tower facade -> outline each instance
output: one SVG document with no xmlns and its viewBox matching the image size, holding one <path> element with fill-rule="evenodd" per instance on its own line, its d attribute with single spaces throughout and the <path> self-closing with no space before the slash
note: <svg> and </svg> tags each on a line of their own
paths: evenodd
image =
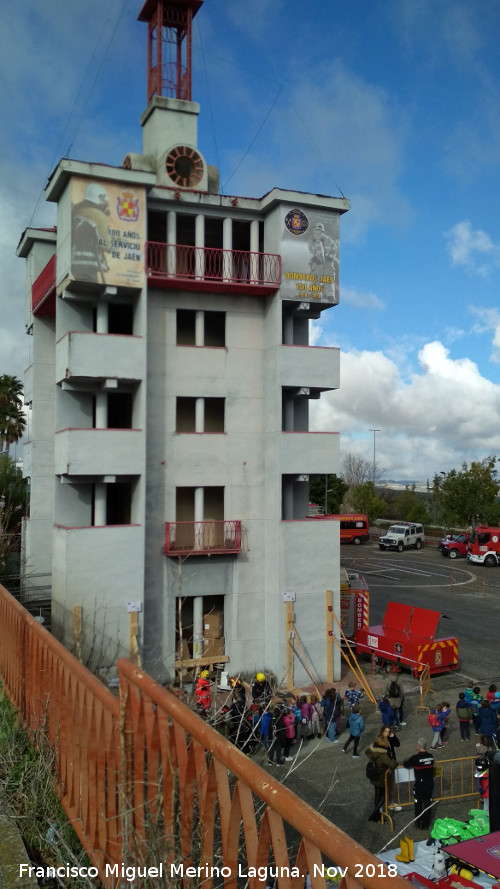
<svg viewBox="0 0 500 889">
<path fill-rule="evenodd" d="M 310 346 L 310 322 L 338 303 L 339 225 L 347 200 L 274 189 L 259 199 L 220 195 L 217 170 L 207 163 L 197 144 L 198 105 L 191 100 L 191 21 L 201 2 L 148 0 L 139 17 L 148 22 L 148 105 L 142 117 L 143 154 L 127 154 L 120 168 L 62 159 L 48 183 L 47 200 L 57 202 L 57 229 L 24 231 L 17 253 L 27 260 L 27 330 L 33 337 L 32 362 L 26 373 L 25 397 L 32 409 L 31 436 L 25 447 L 25 474 L 31 478 L 31 509 L 24 536 L 26 571 L 51 573 L 53 630 L 71 648 L 78 644 L 87 663 L 103 666 L 139 650 L 144 666 L 160 680 L 172 676 L 182 657 L 184 662 L 227 663 L 232 673 L 271 670 L 280 682 L 290 678 L 291 607 L 305 657 L 295 661 L 294 683 L 309 681 L 304 662 L 317 678 L 327 678 L 329 659 L 325 589 L 334 590 L 334 610 L 339 613 L 339 525 L 307 519 L 310 480 L 339 470 L 338 434 L 309 432 L 309 401 L 339 386 L 339 350 Z"/>
</svg>

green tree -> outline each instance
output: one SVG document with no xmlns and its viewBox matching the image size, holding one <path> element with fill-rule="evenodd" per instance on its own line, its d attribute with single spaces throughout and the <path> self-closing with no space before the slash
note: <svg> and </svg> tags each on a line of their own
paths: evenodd
<svg viewBox="0 0 500 889">
<path fill-rule="evenodd" d="M 5 453 L 0 456 L 0 577 L 17 573 L 18 569 L 21 535 L 21 518 L 27 514 L 28 504 L 28 494 L 27 481 L 23 479 L 21 470 L 17 468 L 14 461 Z"/>
<path fill-rule="evenodd" d="M 354 509 L 358 512 L 367 515 L 370 524 L 386 510 L 386 502 L 378 496 L 372 481 L 368 481 L 353 488 L 351 492 L 351 499 Z"/>
<path fill-rule="evenodd" d="M 324 510 L 324 514 L 338 514 L 341 509 L 341 505 L 345 494 L 349 487 L 344 481 L 335 474 L 331 474 L 321 479 L 311 482 L 309 488 L 309 497 L 310 501 L 317 504 Z M 326 494 L 326 508 L 325 505 L 325 492 Z"/>
<path fill-rule="evenodd" d="M 406 486 L 405 490 L 398 494 L 394 500 L 393 507 L 393 517 L 405 521 L 414 521 L 424 523 L 430 523 L 430 517 L 422 498 L 415 489 L 414 485 L 410 486 Z"/>
<path fill-rule="evenodd" d="M 499 510 L 496 501 L 499 488 L 496 466 L 497 457 L 491 456 L 479 462 L 471 462 L 470 466 L 463 462 L 461 472 L 453 469 L 442 480 L 437 475 L 433 481 L 433 495 L 437 501 L 444 521 L 448 525 L 466 526 L 480 523 L 493 523 L 497 521 Z"/>
<path fill-rule="evenodd" d="M 28 506 L 28 493 L 27 480 L 23 478 L 21 471 L 7 454 L 1 454 L 0 459 L 0 525 L 3 533 L 20 533 L 21 527 L 21 519 L 26 515 Z"/>
<path fill-rule="evenodd" d="M 15 442 L 23 435 L 26 424 L 25 418 L 22 407 L 22 384 L 18 378 L 13 376 L 4 374 L 0 378 L 0 450 L 9 453 L 10 445 Z"/>
</svg>

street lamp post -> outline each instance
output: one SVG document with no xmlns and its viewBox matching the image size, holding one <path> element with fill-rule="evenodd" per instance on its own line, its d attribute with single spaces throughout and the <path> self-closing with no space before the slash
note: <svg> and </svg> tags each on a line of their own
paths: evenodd
<svg viewBox="0 0 500 889">
<path fill-rule="evenodd" d="M 382 431 L 379 429 L 369 429 L 373 434 L 373 484 L 375 489 L 376 473 L 376 433 Z"/>
</svg>

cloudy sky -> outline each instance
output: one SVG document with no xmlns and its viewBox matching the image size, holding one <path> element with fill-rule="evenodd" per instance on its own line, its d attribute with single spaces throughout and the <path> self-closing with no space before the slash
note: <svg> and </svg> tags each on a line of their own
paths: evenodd
<svg viewBox="0 0 500 889">
<path fill-rule="evenodd" d="M 500 232 L 498 204 L 500 161 L 500 3 L 489 0 L 330 0 L 206 0 L 194 22 L 194 98 L 201 103 L 198 144 L 208 162 L 220 167 L 223 193 L 260 196 L 275 186 L 350 198 L 351 208 L 341 224 L 341 305 L 325 313 L 313 332 L 317 343 L 341 347 L 341 389 L 315 402 L 315 428 L 340 431 L 342 454 L 351 451 L 372 459 L 374 427 L 378 457 L 389 477 L 421 480 L 500 450 L 498 423 L 500 399 Z M 30 358 L 30 340 L 24 333 L 24 268 L 14 251 L 24 227 L 54 225 L 54 208 L 44 202 L 43 187 L 60 156 L 120 165 L 127 151 L 142 151 L 139 118 L 146 104 L 146 25 L 135 21 L 142 4 L 136 0 L 22 0 L 4 0 L 0 36 L 2 107 L 0 188 L 2 261 L 0 284 L 0 372 L 21 375 Z"/>
</svg>

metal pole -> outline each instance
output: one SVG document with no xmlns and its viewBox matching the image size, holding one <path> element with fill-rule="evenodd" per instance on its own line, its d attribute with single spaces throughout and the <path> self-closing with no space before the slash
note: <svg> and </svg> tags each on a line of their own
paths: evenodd
<svg viewBox="0 0 500 889">
<path fill-rule="evenodd" d="M 375 488 L 376 474 L 376 433 L 382 431 L 379 429 L 370 429 L 369 431 L 373 432 L 373 484 Z"/>
</svg>

